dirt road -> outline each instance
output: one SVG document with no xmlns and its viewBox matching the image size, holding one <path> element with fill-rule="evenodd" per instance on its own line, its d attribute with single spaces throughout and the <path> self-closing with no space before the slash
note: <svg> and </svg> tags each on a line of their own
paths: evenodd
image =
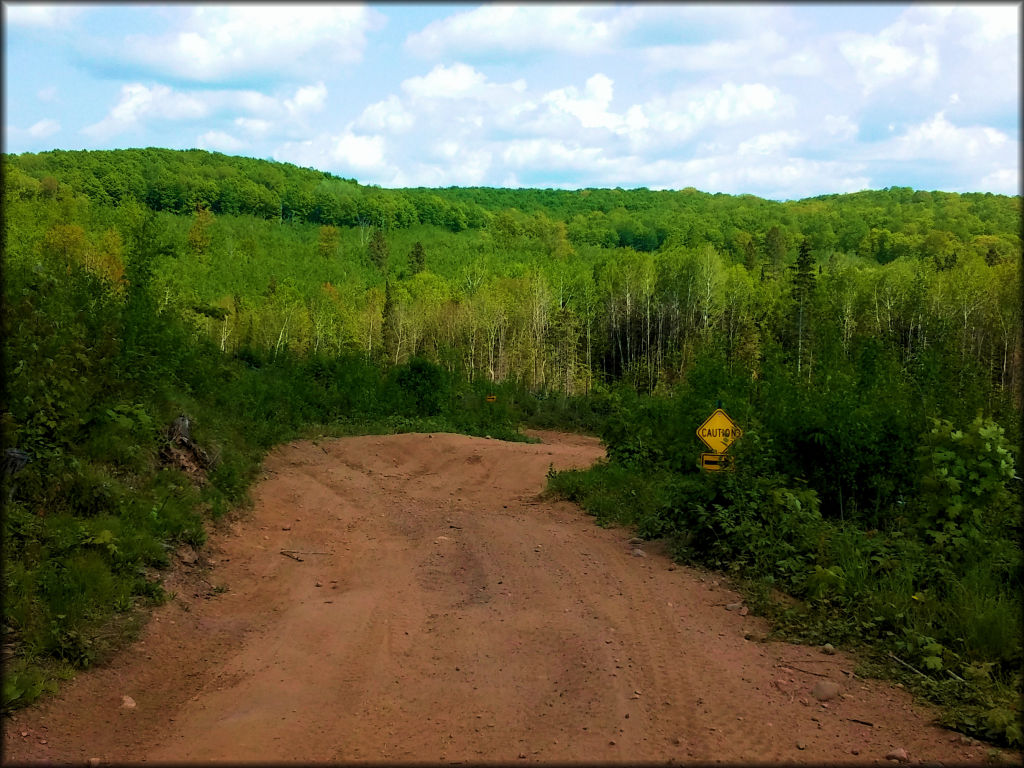
<svg viewBox="0 0 1024 768">
<path fill-rule="evenodd" d="M 4 761 L 115 762 L 259 761 L 588 762 L 636 761 L 883 763 L 894 748 L 905 749 L 911 761 L 980 762 L 988 750 L 929 724 L 933 715 L 890 684 L 853 677 L 854 662 L 843 654 L 825 655 L 817 649 L 745 639 L 765 630 L 763 621 L 732 606 L 740 599 L 707 574 L 673 565 L 654 545 L 630 545 L 627 531 L 602 529 L 571 504 L 540 499 L 547 469 L 589 465 L 603 454 L 595 439 L 538 432 L 546 444 L 519 444 L 445 434 L 376 436 L 297 443 L 277 448 L 268 458 L 252 511 L 213 537 L 196 563 L 179 568 L 170 586 L 177 597 L 156 612 L 140 640 L 108 666 L 77 677 L 58 697 L 6 719 Z M 822 680 L 837 683 L 840 694 L 822 703 L 811 692 Z"/>
</svg>

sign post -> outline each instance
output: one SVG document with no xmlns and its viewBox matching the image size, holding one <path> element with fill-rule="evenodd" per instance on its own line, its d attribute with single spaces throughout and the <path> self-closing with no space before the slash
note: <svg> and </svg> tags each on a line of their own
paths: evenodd
<svg viewBox="0 0 1024 768">
<path fill-rule="evenodd" d="M 701 453 L 701 470 L 710 471 L 731 470 L 735 468 L 734 457 L 725 455 L 733 442 L 741 437 L 743 433 L 739 427 L 719 406 L 697 430 L 697 435 L 713 453 Z"/>
</svg>

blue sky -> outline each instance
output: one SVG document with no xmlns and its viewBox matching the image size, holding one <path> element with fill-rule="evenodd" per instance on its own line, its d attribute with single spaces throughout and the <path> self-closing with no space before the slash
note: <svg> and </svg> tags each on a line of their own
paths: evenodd
<svg viewBox="0 0 1024 768">
<path fill-rule="evenodd" d="M 1020 194 L 1020 4 L 549 4 L 217 5 L 47 4 L 4 2 L 5 152 L 136 147 L 200 148 L 309 166 L 382 187 L 472 185 L 548 187 L 684 188 L 785 199 L 890 186 Z"/>
</svg>

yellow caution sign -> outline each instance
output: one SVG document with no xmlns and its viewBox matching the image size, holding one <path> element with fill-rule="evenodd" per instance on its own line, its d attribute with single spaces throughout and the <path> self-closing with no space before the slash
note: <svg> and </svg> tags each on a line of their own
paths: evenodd
<svg viewBox="0 0 1024 768">
<path fill-rule="evenodd" d="M 492 394 L 486 396 L 486 401 L 490 403 L 496 402 L 496 396 Z"/>
<path fill-rule="evenodd" d="M 720 407 L 714 411 L 711 415 L 697 430 L 697 436 L 713 451 L 720 454 L 724 454 L 735 440 L 742 436 L 742 431 Z"/>
</svg>

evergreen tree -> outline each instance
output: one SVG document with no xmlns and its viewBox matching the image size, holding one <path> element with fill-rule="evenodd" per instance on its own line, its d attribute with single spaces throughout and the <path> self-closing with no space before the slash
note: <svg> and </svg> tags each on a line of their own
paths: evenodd
<svg viewBox="0 0 1024 768">
<path fill-rule="evenodd" d="M 409 255 L 409 262 L 411 273 L 414 275 L 426 270 L 425 257 L 425 253 L 422 242 L 416 241 Z"/>
<path fill-rule="evenodd" d="M 806 315 L 809 309 L 809 304 L 815 282 L 814 266 L 809 242 L 805 237 L 799 245 L 797 260 L 793 268 L 793 275 L 792 296 L 795 304 L 798 348 L 797 363 L 797 373 L 801 371 L 803 355 L 803 346 L 806 324 Z"/>
<path fill-rule="evenodd" d="M 380 229 L 376 229 L 371 236 L 368 246 L 369 255 L 373 263 L 382 271 L 386 271 L 387 265 L 389 258 L 389 247 L 383 233 Z"/>
<path fill-rule="evenodd" d="M 773 275 L 777 276 L 781 273 L 785 258 L 789 245 L 787 235 L 777 226 L 772 226 L 768 231 L 765 237 L 765 253 L 767 262 L 771 270 Z"/>
</svg>

